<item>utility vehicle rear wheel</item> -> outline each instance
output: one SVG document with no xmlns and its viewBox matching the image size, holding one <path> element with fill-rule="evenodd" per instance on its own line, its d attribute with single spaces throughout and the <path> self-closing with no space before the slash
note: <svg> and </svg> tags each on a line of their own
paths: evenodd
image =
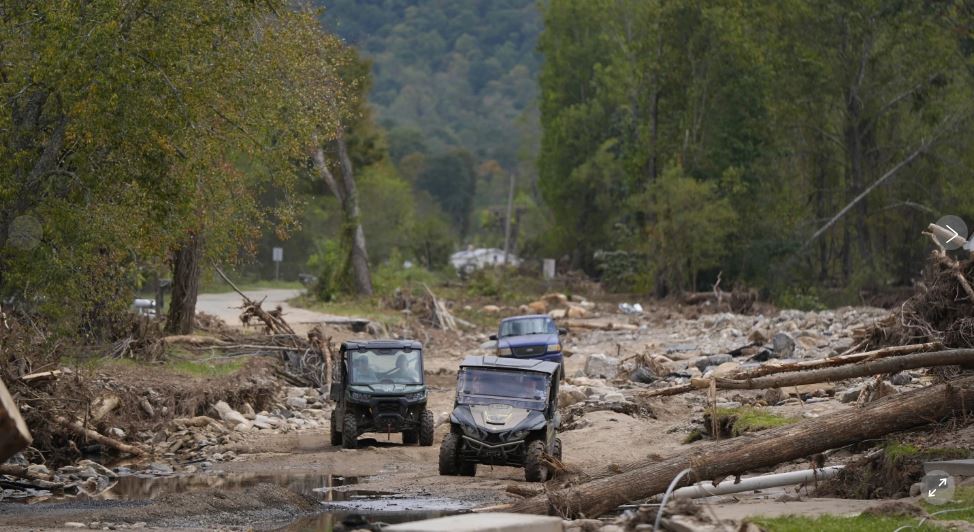
<svg viewBox="0 0 974 532">
<path fill-rule="evenodd" d="M 402 432 L 402 438 L 403 444 L 410 445 L 416 444 L 419 438 L 416 431 L 412 430 L 407 430 Z"/>
<path fill-rule="evenodd" d="M 461 459 L 459 467 L 459 475 L 462 476 L 474 477 L 476 475 L 477 467 L 477 463 L 465 461 Z"/>
<path fill-rule="evenodd" d="M 459 474 L 459 452 L 460 438 L 457 434 L 449 433 L 444 438 L 441 444 L 439 452 L 439 475 L 455 476 Z"/>
<path fill-rule="evenodd" d="M 345 414 L 343 422 L 343 426 L 341 434 L 343 448 L 348 449 L 355 449 L 357 445 L 358 430 L 357 429 L 357 421 L 354 415 L 350 414 Z"/>
<path fill-rule="evenodd" d="M 524 469 L 526 482 L 543 482 L 547 479 L 548 473 L 548 468 L 544 462 L 545 446 L 543 440 L 533 440 L 528 443 L 525 459 Z"/>
<path fill-rule="evenodd" d="M 554 447 L 554 457 L 560 461 L 562 458 L 562 443 L 560 438 L 555 438 Z"/>
<path fill-rule="evenodd" d="M 331 414 L 330 423 L 330 441 L 332 446 L 342 445 L 342 434 L 339 430 L 337 419 L 337 410 L 333 410 Z"/>
<path fill-rule="evenodd" d="M 420 426 L 418 430 L 418 438 L 420 446 L 432 446 L 434 439 L 435 433 L 434 418 L 433 413 L 429 410 L 424 410 L 421 415 Z"/>
</svg>

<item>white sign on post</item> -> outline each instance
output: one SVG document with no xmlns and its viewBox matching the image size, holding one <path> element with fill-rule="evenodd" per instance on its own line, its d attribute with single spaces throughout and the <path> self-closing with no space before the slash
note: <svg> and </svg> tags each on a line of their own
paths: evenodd
<svg viewBox="0 0 974 532">
<path fill-rule="evenodd" d="M 554 278 L 556 274 L 556 263 L 555 259 L 543 259 L 543 278 L 546 280 L 550 280 Z"/>
<path fill-rule="evenodd" d="M 275 281 L 279 281 L 279 268 L 280 264 L 283 260 L 283 248 L 279 247 L 272 247 L 272 259 L 275 264 Z"/>
<path fill-rule="evenodd" d="M 283 248 L 279 247 L 274 247 L 272 250 L 272 260 L 275 262 L 283 262 Z"/>
</svg>

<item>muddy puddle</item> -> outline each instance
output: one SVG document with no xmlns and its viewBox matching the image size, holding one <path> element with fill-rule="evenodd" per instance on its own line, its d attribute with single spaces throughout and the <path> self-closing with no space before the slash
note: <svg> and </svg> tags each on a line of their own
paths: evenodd
<svg viewBox="0 0 974 532">
<path fill-rule="evenodd" d="M 343 522 L 347 528 L 382 523 L 393 524 L 467 512 L 470 504 L 446 498 L 370 490 L 366 484 L 359 484 L 360 477 L 334 475 L 212 473 L 208 474 L 162 476 L 153 477 L 134 475 L 120 477 L 111 486 L 96 494 L 73 497 L 45 497 L 24 501 L 36 508 L 63 501 L 149 501 L 170 495 L 217 490 L 232 493 L 266 484 L 272 484 L 315 500 L 321 504 L 320 511 L 309 512 L 288 523 L 282 521 L 279 530 L 330 530 Z"/>
</svg>

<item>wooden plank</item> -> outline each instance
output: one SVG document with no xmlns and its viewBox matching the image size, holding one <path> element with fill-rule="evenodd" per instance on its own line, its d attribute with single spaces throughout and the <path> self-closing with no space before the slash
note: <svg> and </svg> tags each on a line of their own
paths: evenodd
<svg viewBox="0 0 974 532">
<path fill-rule="evenodd" d="M 0 463 L 5 461 L 19 451 L 30 445 L 32 438 L 13 399 L 2 380 L 0 380 Z"/>
</svg>

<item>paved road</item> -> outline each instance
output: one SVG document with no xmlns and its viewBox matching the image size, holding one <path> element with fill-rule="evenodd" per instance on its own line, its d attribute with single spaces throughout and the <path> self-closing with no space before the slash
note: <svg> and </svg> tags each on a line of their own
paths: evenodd
<svg viewBox="0 0 974 532">
<path fill-rule="evenodd" d="M 269 311 L 280 305 L 283 310 L 284 319 L 291 325 L 302 324 L 315 324 L 325 322 L 335 324 L 357 321 L 368 321 L 360 318 L 327 314 L 290 306 L 286 301 L 300 295 L 304 291 L 300 289 L 259 289 L 257 290 L 245 290 L 244 292 L 251 300 L 258 301 L 263 299 L 262 308 Z M 242 300 L 238 293 L 232 292 L 212 294 L 199 294 L 196 310 L 219 317 L 230 326 L 242 326 L 239 316 L 241 310 Z"/>
</svg>

